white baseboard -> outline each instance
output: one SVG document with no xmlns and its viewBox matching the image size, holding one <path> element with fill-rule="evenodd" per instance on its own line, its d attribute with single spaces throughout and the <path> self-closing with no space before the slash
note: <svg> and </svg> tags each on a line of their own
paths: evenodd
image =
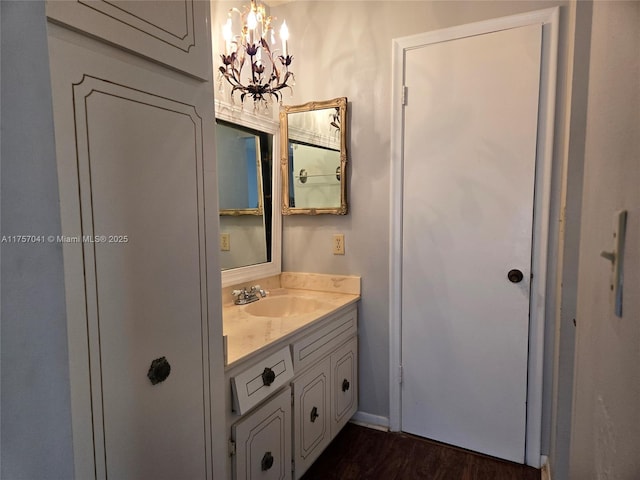
<svg viewBox="0 0 640 480">
<path fill-rule="evenodd" d="M 353 416 L 350 421 L 353 423 L 370 428 L 385 431 L 389 431 L 389 419 L 386 417 L 375 415 L 360 411 L 357 411 Z"/>
<path fill-rule="evenodd" d="M 541 480 L 551 480 L 551 472 L 548 458 L 545 454 L 540 457 L 541 469 Z"/>
</svg>

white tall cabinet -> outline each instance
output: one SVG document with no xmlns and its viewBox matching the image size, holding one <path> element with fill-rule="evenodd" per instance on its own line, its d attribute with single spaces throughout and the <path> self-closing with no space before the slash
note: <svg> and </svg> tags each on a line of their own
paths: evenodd
<svg viewBox="0 0 640 480">
<path fill-rule="evenodd" d="M 221 436 L 223 365 L 219 265 L 217 255 L 218 217 L 213 130 L 213 95 L 207 1 L 102 2 L 80 0 L 48 3 L 50 60 L 63 237 L 55 239 L 63 244 L 67 306 L 75 469 L 76 479 L 208 479 L 224 477 L 224 440 Z"/>
</svg>

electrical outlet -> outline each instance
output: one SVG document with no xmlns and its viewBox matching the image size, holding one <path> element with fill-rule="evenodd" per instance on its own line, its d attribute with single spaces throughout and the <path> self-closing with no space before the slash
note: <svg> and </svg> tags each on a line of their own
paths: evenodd
<svg viewBox="0 0 640 480">
<path fill-rule="evenodd" d="M 333 237 L 333 254 L 336 255 L 344 255 L 345 253 L 345 247 L 344 234 L 334 234 Z"/>
<path fill-rule="evenodd" d="M 220 250 L 223 251 L 230 251 L 230 234 L 228 233 L 221 233 L 220 236 Z"/>
</svg>

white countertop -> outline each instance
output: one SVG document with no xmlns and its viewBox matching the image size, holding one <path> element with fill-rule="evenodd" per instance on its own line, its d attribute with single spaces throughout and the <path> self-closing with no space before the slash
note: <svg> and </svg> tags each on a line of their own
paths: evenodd
<svg viewBox="0 0 640 480">
<path fill-rule="evenodd" d="M 341 308 L 354 303 L 360 299 L 360 295 L 356 294 L 318 291 L 287 288 L 279 288 L 271 290 L 266 298 L 289 295 L 323 303 L 320 307 L 312 312 L 296 314 L 283 317 L 268 317 L 251 315 L 244 310 L 256 303 L 241 306 L 235 305 L 223 305 L 223 333 L 227 338 L 227 363 L 228 367 L 239 360 L 295 333 L 301 329 L 321 320 Z"/>
</svg>

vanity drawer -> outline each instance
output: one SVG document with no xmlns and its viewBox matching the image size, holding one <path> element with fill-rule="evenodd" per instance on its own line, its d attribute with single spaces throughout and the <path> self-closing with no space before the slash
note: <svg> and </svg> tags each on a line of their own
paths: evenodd
<svg viewBox="0 0 640 480">
<path fill-rule="evenodd" d="M 285 347 L 265 359 L 259 361 L 239 374 L 231 378 L 231 382 L 233 401 L 233 410 L 237 413 L 242 415 L 290 381 L 293 377 L 293 367 L 289 347 Z"/>
<path fill-rule="evenodd" d="M 313 364 L 329 353 L 350 337 L 356 334 L 357 328 L 357 307 L 353 306 L 351 309 L 329 321 L 326 325 L 297 342 L 292 345 L 293 359 L 293 363 L 297 371 L 299 371 Z"/>
</svg>

